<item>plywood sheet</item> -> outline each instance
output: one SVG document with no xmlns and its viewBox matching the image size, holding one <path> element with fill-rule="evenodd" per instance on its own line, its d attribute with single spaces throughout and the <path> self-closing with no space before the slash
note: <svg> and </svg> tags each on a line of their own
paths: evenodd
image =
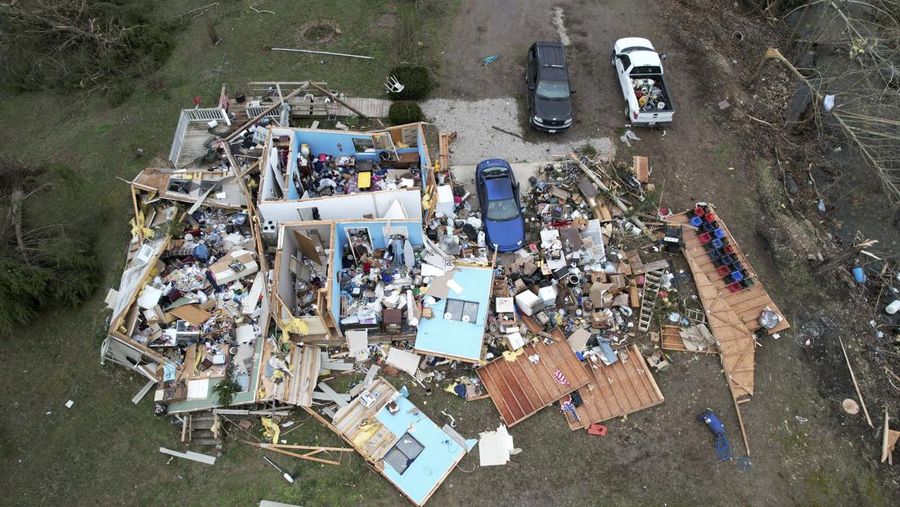
<svg viewBox="0 0 900 507">
<path fill-rule="evenodd" d="M 576 409 L 577 419 L 566 413 L 567 423 L 572 430 L 585 428 L 592 424 L 623 416 L 664 403 L 664 398 L 636 344 L 619 352 L 620 360 L 609 366 L 600 363 L 583 367 L 592 375 L 592 380 L 587 386 L 577 389 L 583 400 L 583 405 Z"/>
<path fill-rule="evenodd" d="M 212 314 L 200 309 L 198 305 L 191 304 L 189 305 L 184 305 L 173 309 L 169 312 L 177 317 L 188 322 L 192 325 L 198 327 L 205 323 L 208 319 L 212 317 Z"/>
<path fill-rule="evenodd" d="M 322 261 L 315 243 L 311 238 L 295 230 L 296 231 L 292 231 L 300 249 L 304 256 L 317 264 L 322 265 Z"/>
<path fill-rule="evenodd" d="M 524 352 L 511 361 L 501 357 L 476 370 L 481 380 L 507 426 L 512 426 L 517 424 L 538 411 L 591 381 L 591 377 L 575 355 L 568 343 L 564 341 L 555 341 L 548 345 L 541 341 L 523 348 Z M 557 371 L 561 372 L 569 384 L 559 383 L 554 376 Z M 529 360 L 529 356 L 539 355 L 540 359 L 536 364 Z"/>
</svg>

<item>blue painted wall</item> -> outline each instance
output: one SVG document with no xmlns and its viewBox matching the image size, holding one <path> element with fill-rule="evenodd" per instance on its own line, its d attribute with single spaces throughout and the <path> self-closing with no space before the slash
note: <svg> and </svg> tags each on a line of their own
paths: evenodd
<svg viewBox="0 0 900 507">
<path fill-rule="evenodd" d="M 336 222 L 336 232 L 332 246 L 333 256 L 334 275 L 331 308 L 336 322 L 340 323 L 340 293 L 339 274 L 342 268 L 342 256 L 344 247 L 347 243 L 347 229 L 362 228 L 368 228 L 370 237 L 373 244 L 373 248 L 380 249 L 386 248 L 385 239 L 383 229 L 389 225 L 400 228 L 405 227 L 409 235 L 409 240 L 413 247 L 421 247 L 424 243 L 422 226 L 419 221 L 379 220 L 371 221 L 347 222 Z"/>
<path fill-rule="evenodd" d="M 400 396 L 396 401 L 401 409 L 395 414 L 391 414 L 385 406 L 376 414 L 376 418 L 392 433 L 400 438 L 408 431 L 424 448 L 402 475 L 387 462 L 383 461 L 383 474 L 417 504 L 422 504 L 435 487 L 439 485 L 445 476 L 465 454 L 467 450 L 460 446 L 446 433 L 412 404 L 407 398 Z"/>
<path fill-rule="evenodd" d="M 463 358 L 474 362 L 480 360 L 485 325 L 490 304 L 492 272 L 490 268 L 457 267 L 452 278 L 464 289 L 460 295 L 450 290 L 447 297 L 464 301 L 477 302 L 479 306 L 476 321 L 468 323 L 443 318 L 445 311 L 447 299 L 440 299 L 432 307 L 434 318 L 420 320 L 415 343 L 415 349 L 422 352 Z"/>
</svg>

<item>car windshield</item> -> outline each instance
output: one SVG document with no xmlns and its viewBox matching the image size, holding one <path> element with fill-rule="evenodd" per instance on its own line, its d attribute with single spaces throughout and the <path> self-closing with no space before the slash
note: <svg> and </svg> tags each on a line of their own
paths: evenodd
<svg viewBox="0 0 900 507">
<path fill-rule="evenodd" d="M 565 99 L 569 97 L 570 93 L 569 87 L 567 81 L 559 81 L 543 80 L 538 82 L 538 83 L 536 92 L 539 98 L 553 100 Z"/>
<path fill-rule="evenodd" d="M 514 218 L 519 214 L 519 210 L 515 200 L 516 199 L 510 198 L 508 199 L 488 201 L 487 218 L 494 221 L 506 221 Z"/>
</svg>

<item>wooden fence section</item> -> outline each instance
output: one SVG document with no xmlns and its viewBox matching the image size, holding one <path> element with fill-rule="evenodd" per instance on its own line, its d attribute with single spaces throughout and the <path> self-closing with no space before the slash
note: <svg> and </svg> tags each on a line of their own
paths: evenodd
<svg viewBox="0 0 900 507">
<path fill-rule="evenodd" d="M 575 430 L 585 428 L 592 424 L 623 416 L 664 403 L 664 398 L 636 344 L 631 346 L 619 351 L 620 360 L 609 366 L 598 364 L 595 369 L 588 365 L 584 367 L 592 374 L 592 382 L 578 390 L 583 402 L 581 406 L 576 409 L 577 419 L 566 412 L 566 418 L 570 429 Z"/>
<path fill-rule="evenodd" d="M 586 385 L 591 381 L 591 377 L 565 341 L 555 341 L 548 345 L 540 341 L 535 344 L 524 347 L 524 352 L 511 361 L 501 357 L 476 370 L 481 380 L 507 426 L 512 427 L 540 410 L 570 393 Z M 560 383 L 556 378 L 556 371 L 561 372 L 569 384 Z M 540 359 L 534 364 L 528 357 L 537 354 Z"/>
</svg>

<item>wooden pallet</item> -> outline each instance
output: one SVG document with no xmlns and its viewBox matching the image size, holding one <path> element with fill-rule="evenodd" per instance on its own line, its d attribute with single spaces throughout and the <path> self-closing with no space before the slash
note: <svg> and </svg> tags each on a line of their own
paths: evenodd
<svg viewBox="0 0 900 507">
<path fill-rule="evenodd" d="M 718 354 L 718 348 L 714 345 L 702 351 L 696 351 L 688 350 L 685 346 L 679 332 L 679 326 L 663 325 L 661 331 L 661 342 L 660 346 L 663 350 L 670 351 L 689 352 L 709 354 Z"/>
<path fill-rule="evenodd" d="M 576 409 L 578 420 L 566 413 L 567 424 L 573 430 L 585 428 L 592 424 L 623 416 L 664 403 L 664 398 L 636 344 L 620 351 L 620 360 L 612 365 L 597 364 L 595 369 L 585 365 L 593 378 L 590 384 L 577 390 L 584 404 Z"/>
<path fill-rule="evenodd" d="M 541 409 L 589 383 L 592 378 L 564 340 L 552 342 L 549 346 L 541 341 L 523 348 L 524 352 L 511 362 L 501 357 L 476 370 L 478 375 L 507 426 L 511 427 L 521 422 Z M 569 381 L 569 385 L 560 384 L 554 378 L 554 373 L 558 368 Z M 535 365 L 527 357 L 535 354 L 540 355 L 540 361 Z"/>
</svg>

